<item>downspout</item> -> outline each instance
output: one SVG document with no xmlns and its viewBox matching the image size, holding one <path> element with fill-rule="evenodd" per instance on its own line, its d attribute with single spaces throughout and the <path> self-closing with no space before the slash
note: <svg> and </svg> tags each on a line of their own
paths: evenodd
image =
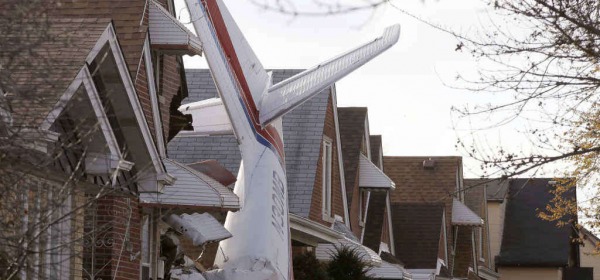
<svg viewBox="0 0 600 280">
<path fill-rule="evenodd" d="M 454 226 L 455 232 L 454 230 L 454 235 L 452 253 L 452 265 L 450 268 L 450 275 L 453 275 L 453 272 L 455 264 L 456 246 L 457 246 L 458 232 L 459 227 L 458 226 Z"/>
</svg>

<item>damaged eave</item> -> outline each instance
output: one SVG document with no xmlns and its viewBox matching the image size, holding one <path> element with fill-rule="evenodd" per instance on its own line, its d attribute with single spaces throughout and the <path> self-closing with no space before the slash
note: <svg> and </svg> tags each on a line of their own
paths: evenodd
<svg viewBox="0 0 600 280">
<path fill-rule="evenodd" d="M 364 155 L 360 153 L 359 166 L 359 187 L 365 189 L 386 191 L 395 189 L 395 183 L 380 169 L 375 165 Z"/>
<path fill-rule="evenodd" d="M 202 45 L 199 38 L 188 29 L 167 10 L 160 4 L 155 1 L 150 1 L 149 14 L 149 30 L 152 49 L 160 51 L 164 53 L 180 55 L 202 55 Z"/>
<path fill-rule="evenodd" d="M 162 193 L 144 193 L 140 194 L 141 204 L 147 207 L 168 208 L 191 209 L 195 210 L 236 211 L 240 209 L 240 202 L 238 197 L 228 188 L 209 176 L 190 167 L 171 159 L 162 159 L 168 173 L 173 175 L 177 180 L 170 186 L 163 188 Z"/>
</svg>

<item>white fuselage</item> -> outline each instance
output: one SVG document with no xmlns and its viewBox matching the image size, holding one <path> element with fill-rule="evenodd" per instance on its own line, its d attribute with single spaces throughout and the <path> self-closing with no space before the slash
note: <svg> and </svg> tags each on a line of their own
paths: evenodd
<svg viewBox="0 0 600 280">
<path fill-rule="evenodd" d="M 246 51 L 247 44 L 221 0 L 202 3 L 197 0 L 186 0 L 195 29 L 203 44 L 203 49 L 220 96 L 236 136 L 242 156 L 242 161 L 234 191 L 240 197 L 242 208 L 236 213 L 228 213 L 224 226 L 232 233 L 233 237 L 220 243 L 215 263 L 221 270 L 208 273 L 207 279 L 291 279 L 289 221 L 288 215 L 287 182 L 284 161 L 281 120 L 275 121 L 275 125 L 261 126 L 258 120 L 257 102 L 270 85 L 270 76 L 259 66 L 263 73 L 251 69 L 257 65 L 249 65 L 247 57 L 255 58 L 253 53 Z"/>
</svg>

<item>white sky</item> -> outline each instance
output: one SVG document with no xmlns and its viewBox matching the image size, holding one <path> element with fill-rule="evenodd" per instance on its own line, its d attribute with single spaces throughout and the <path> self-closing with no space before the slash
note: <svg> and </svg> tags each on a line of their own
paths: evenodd
<svg viewBox="0 0 600 280">
<path fill-rule="evenodd" d="M 383 134 L 384 155 L 410 155 L 427 156 L 462 155 L 455 147 L 458 132 L 453 129 L 453 122 L 458 119 L 451 116 L 451 107 L 501 100 L 506 97 L 478 94 L 445 86 L 444 82 L 457 85 L 455 79 L 458 73 L 473 75 L 476 65 L 469 53 L 455 51 L 458 41 L 453 37 L 423 24 L 403 14 L 390 6 L 371 11 L 324 17 L 294 17 L 264 10 L 247 1 L 233 0 L 224 0 L 235 20 L 265 68 L 308 68 L 370 40 L 380 35 L 385 27 L 399 22 L 402 29 L 398 44 L 337 83 L 338 105 L 342 107 L 351 106 L 368 106 L 371 134 Z M 404 0 L 393 2 L 399 7 L 424 18 L 462 32 L 474 32 L 488 17 L 482 0 L 444 0 L 434 1 Z M 528 150 L 528 144 L 516 131 L 520 129 L 517 123 L 509 127 L 494 130 L 483 135 L 490 146 L 501 144 Z M 477 163 L 465 157 L 465 178 L 482 175 Z M 197 57 L 183 59 L 187 68 L 207 68 L 203 58 Z M 294 1 L 300 10 L 310 0 Z M 184 6 L 181 0 L 177 0 L 178 10 Z M 486 122 L 477 122 L 473 126 L 485 126 Z M 356 0 L 349 3 L 364 3 Z M 468 132 L 458 131 L 462 135 Z M 461 124 L 465 128 L 464 120 Z"/>
</svg>

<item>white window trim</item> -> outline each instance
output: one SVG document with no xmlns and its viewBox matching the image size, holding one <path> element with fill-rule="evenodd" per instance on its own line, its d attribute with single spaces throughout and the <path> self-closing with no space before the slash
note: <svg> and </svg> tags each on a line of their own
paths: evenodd
<svg viewBox="0 0 600 280">
<path fill-rule="evenodd" d="M 140 192 L 146 191 L 155 192 L 160 190 L 165 185 L 172 185 L 176 178 L 168 174 L 162 162 L 157 148 L 152 139 L 151 134 L 140 103 L 135 90 L 135 86 L 132 80 L 126 65 L 125 59 L 118 43 L 115 31 L 111 22 L 107 27 L 96 44 L 86 58 L 87 63 L 91 63 L 101 50 L 106 43 L 109 43 L 113 56 L 119 69 L 119 73 L 123 82 L 130 102 L 138 123 L 142 136 L 150 155 L 157 176 L 152 181 L 147 183 L 159 184 L 154 189 L 149 186 L 141 188 Z"/>
<path fill-rule="evenodd" d="M 390 193 L 388 191 L 386 198 L 386 206 L 388 222 L 388 231 L 390 246 L 390 250 L 393 255 L 395 255 L 395 244 L 393 228 L 392 219 L 391 201 L 390 197 Z"/>
<path fill-rule="evenodd" d="M 479 260 L 482 262 L 485 262 L 485 258 L 483 256 L 483 227 L 478 227 L 478 236 L 479 240 L 477 249 L 478 249 Z"/>
<path fill-rule="evenodd" d="M 363 241 L 366 228 L 366 226 L 365 228 L 367 214 L 368 212 L 370 197 L 371 192 L 369 191 L 367 191 L 367 195 L 365 205 L 364 213 L 361 213 L 361 216 L 359 216 L 359 225 L 363 227 L 362 230 L 360 240 L 362 244 Z M 358 201 L 360 202 L 360 205 L 358 206 L 362 206 L 362 201 Z M 362 200 L 362 196 L 359 196 L 361 199 Z M 361 192 L 363 191 L 361 190 L 360 190 Z"/>
<path fill-rule="evenodd" d="M 323 220 L 327 221 L 332 222 L 333 218 L 332 203 L 332 193 L 333 182 L 332 178 L 333 172 L 333 145 L 331 139 L 324 137 L 322 143 L 322 148 L 323 152 L 322 159 L 322 212 Z M 330 185 L 327 189 L 327 182 Z M 326 163 L 329 159 L 329 164 Z M 329 200 L 326 200 L 328 196 Z M 329 174 L 326 172 L 329 171 Z"/>
<path fill-rule="evenodd" d="M 347 196 L 345 182 L 345 178 L 343 162 L 343 158 L 341 150 L 341 146 L 338 116 L 337 105 L 337 99 L 335 83 L 330 87 L 331 91 L 332 107 L 334 117 L 334 121 L 336 136 L 336 147 L 338 162 L 340 180 L 342 196 L 344 216 L 344 222 L 346 225 L 350 225 L 349 216 L 349 210 L 347 200 Z"/>
<path fill-rule="evenodd" d="M 159 154 L 162 158 L 166 158 L 166 150 L 164 140 L 162 120 L 160 114 L 159 104 L 158 99 L 158 84 L 157 79 L 159 75 L 158 72 L 159 66 L 155 72 L 152 62 L 152 58 L 148 35 L 145 40 L 144 47 L 144 57 L 145 65 L 147 76 L 147 80 L 151 104 L 152 107 L 153 119 L 156 137 L 156 141 L 158 149 Z"/>
</svg>

